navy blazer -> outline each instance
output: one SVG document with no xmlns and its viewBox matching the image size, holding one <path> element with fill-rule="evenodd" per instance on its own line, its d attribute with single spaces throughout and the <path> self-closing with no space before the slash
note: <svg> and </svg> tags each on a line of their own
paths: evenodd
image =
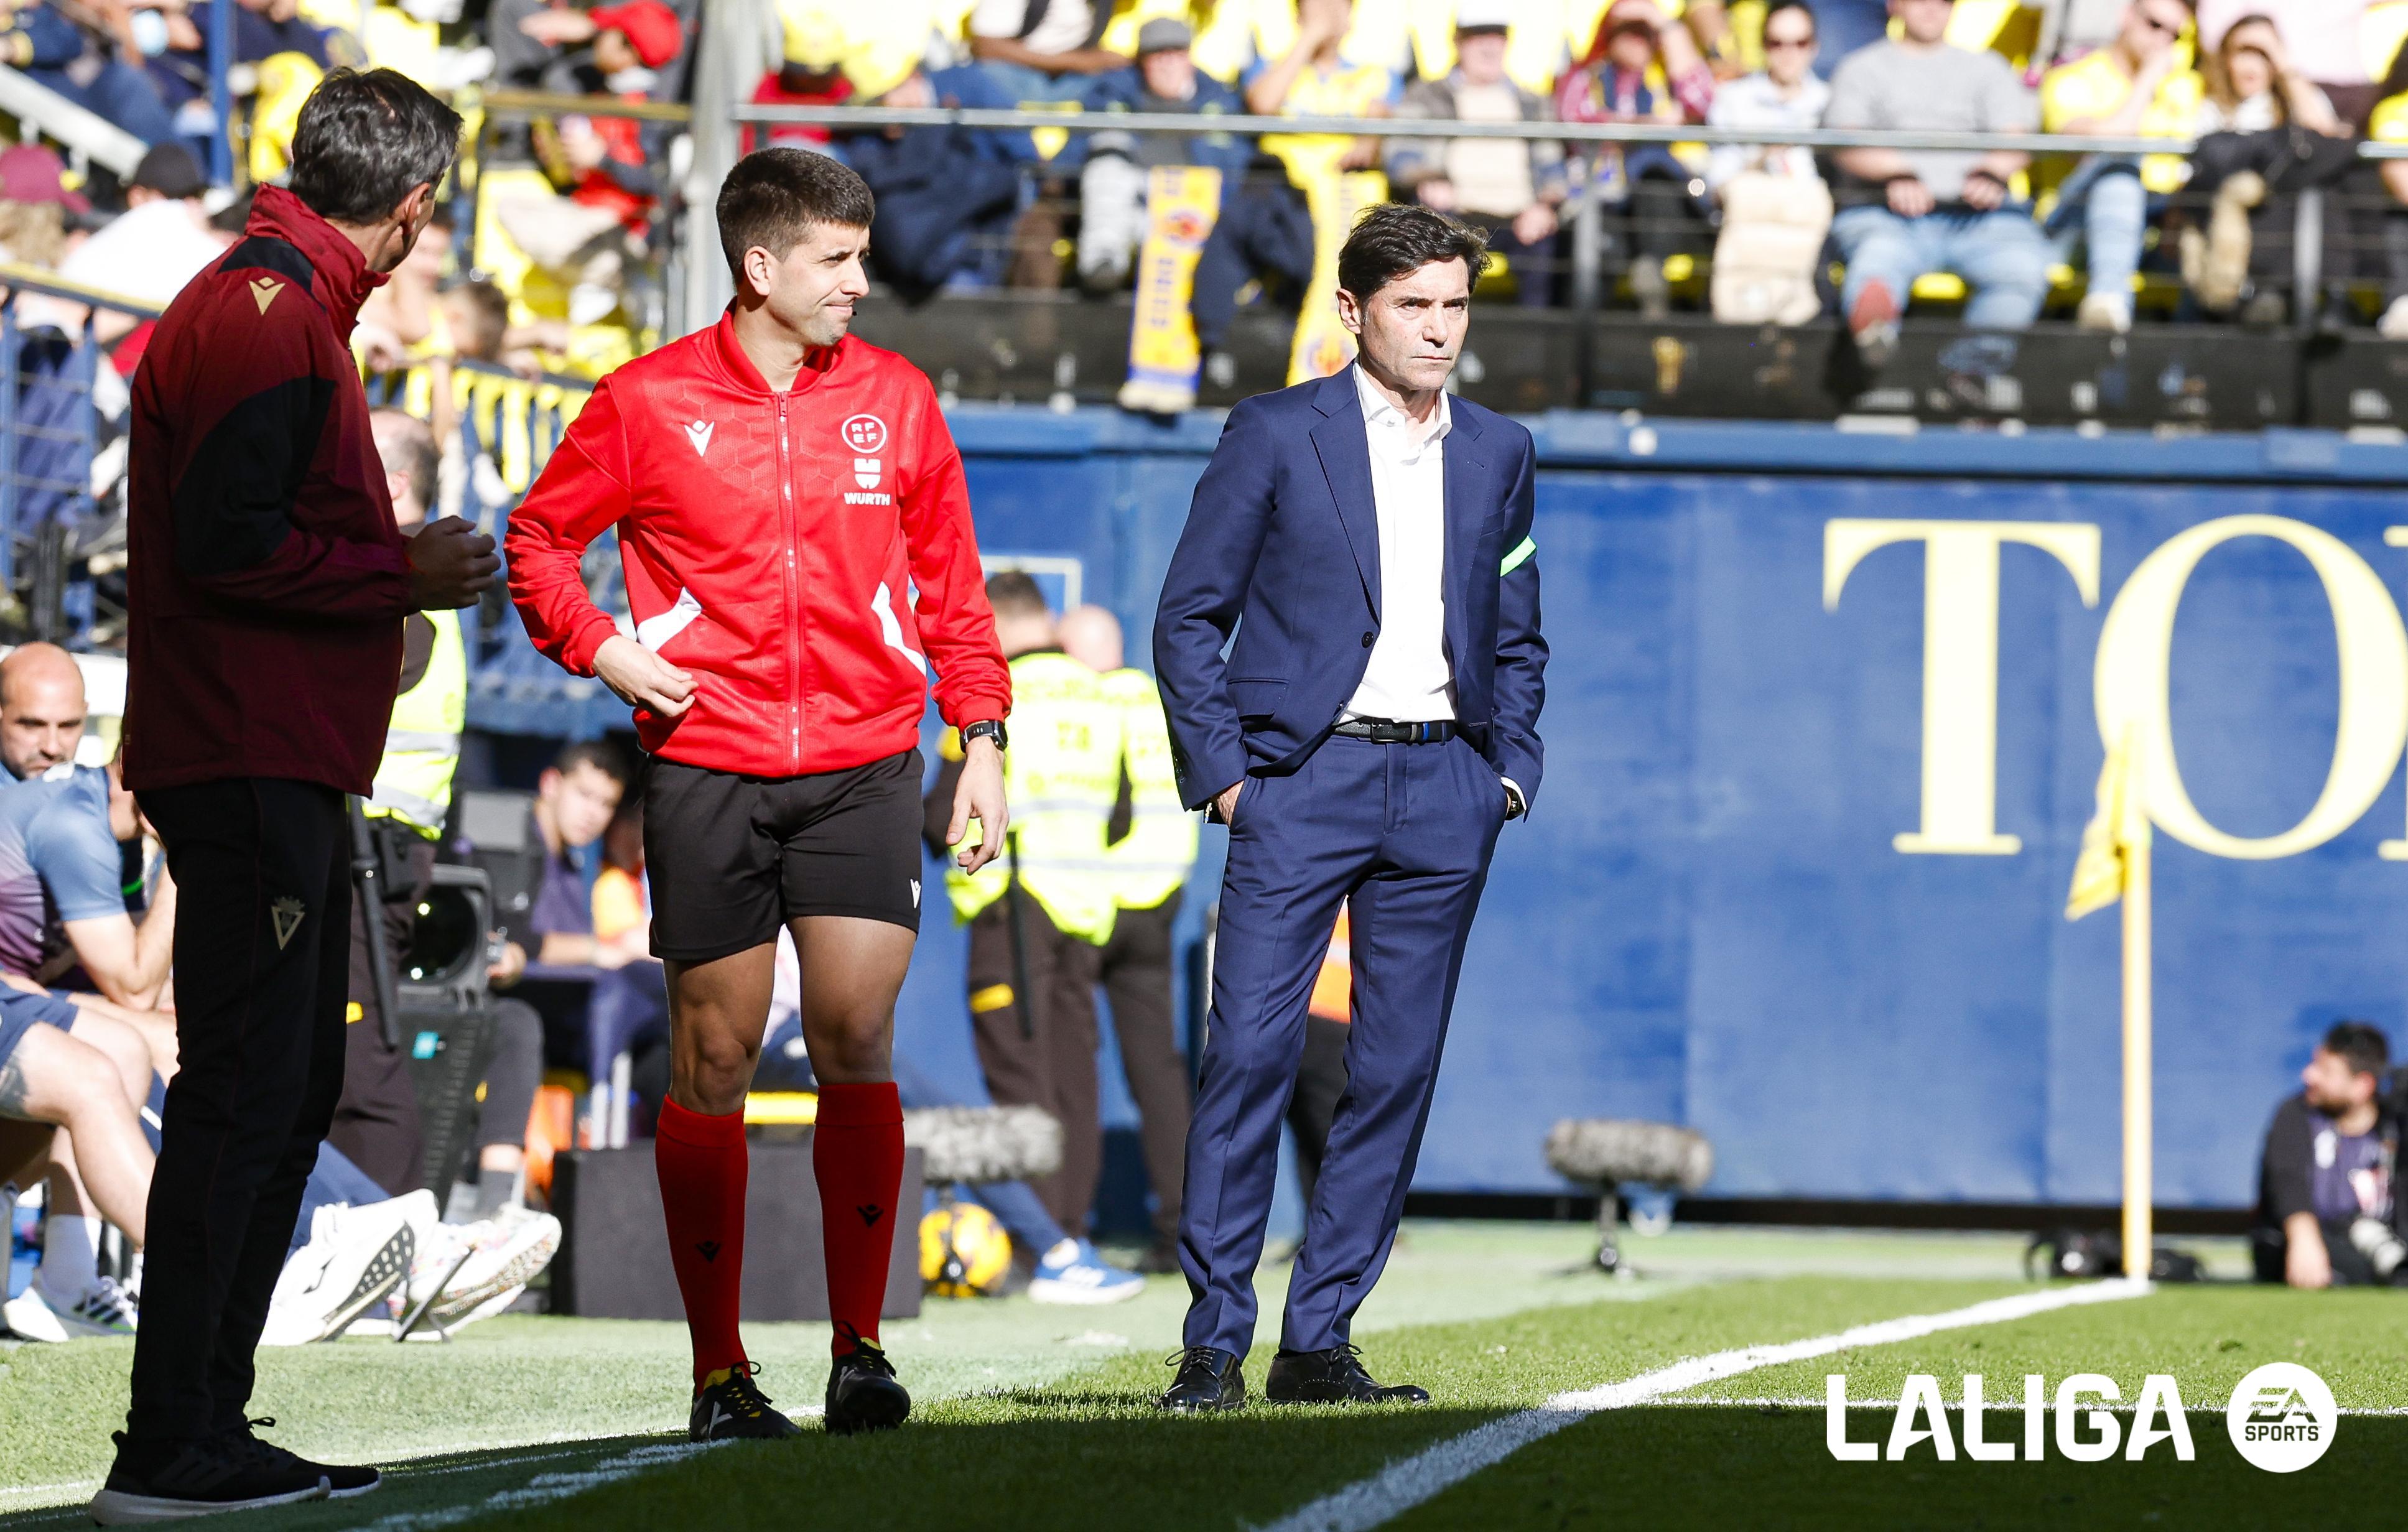
<svg viewBox="0 0 2408 1532">
<path fill-rule="evenodd" d="M 1363 678 L 1381 618 L 1380 543 L 1366 423 L 1352 365 L 1333 376 L 1249 398 L 1234 408 L 1197 490 L 1160 600 L 1153 648 L 1182 800 L 1198 809 L 1245 775 L 1290 772 L 1325 740 Z M 1444 638 L 1453 669 L 1458 726 L 1491 765 L 1534 803 L 1543 768 L 1537 722 L 1543 701 L 1547 649 L 1540 631 L 1540 575 L 1531 542 L 1536 453 L 1528 431 L 1510 419 L 1457 397 L 1450 401 L 1453 426 L 1444 441 Z"/>
</svg>

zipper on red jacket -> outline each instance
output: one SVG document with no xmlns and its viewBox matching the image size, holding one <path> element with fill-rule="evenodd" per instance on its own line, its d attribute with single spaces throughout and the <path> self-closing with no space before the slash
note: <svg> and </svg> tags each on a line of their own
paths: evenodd
<svg viewBox="0 0 2408 1532">
<path fill-rule="evenodd" d="M 793 499 L 787 422 L 788 391 L 778 394 L 778 448 L 782 508 L 784 511 L 784 583 L 788 621 L 785 624 L 790 725 L 790 775 L 801 774 L 800 725 L 801 666 L 799 658 L 801 610 L 796 547 L 799 537 L 799 515 Z"/>
</svg>

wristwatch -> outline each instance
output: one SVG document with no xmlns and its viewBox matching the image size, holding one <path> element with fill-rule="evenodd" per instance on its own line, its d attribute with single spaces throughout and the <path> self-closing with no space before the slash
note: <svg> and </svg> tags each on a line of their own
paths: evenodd
<svg viewBox="0 0 2408 1532">
<path fill-rule="evenodd" d="M 1008 737 L 1004 722 L 997 720 L 974 722 L 960 730 L 960 741 L 965 753 L 970 741 L 982 737 L 991 738 L 998 751 L 1008 750 Z"/>
</svg>

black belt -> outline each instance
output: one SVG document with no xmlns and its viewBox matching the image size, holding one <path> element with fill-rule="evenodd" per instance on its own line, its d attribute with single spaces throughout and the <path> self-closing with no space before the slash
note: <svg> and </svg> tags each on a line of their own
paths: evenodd
<svg viewBox="0 0 2408 1532">
<path fill-rule="evenodd" d="M 1332 731 L 1337 735 L 1383 743 L 1416 744 L 1441 743 L 1455 737 L 1457 727 L 1454 721 L 1436 721 L 1411 723 L 1369 719 L 1355 719 L 1339 723 Z"/>
</svg>

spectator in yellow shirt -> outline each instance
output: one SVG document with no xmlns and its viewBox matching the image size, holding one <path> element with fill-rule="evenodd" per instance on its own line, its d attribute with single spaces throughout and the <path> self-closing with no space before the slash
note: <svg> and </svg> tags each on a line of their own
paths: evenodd
<svg viewBox="0 0 2408 1532">
<path fill-rule="evenodd" d="M 1224 346 L 1240 292 L 1250 279 L 1274 283 L 1293 298 L 1312 278 L 1315 246 L 1312 214 L 1304 187 L 1340 171 L 1370 168 L 1378 163 L 1377 140 L 1343 134 L 1277 134 L 1261 137 L 1263 152 L 1225 202 L 1195 272 L 1191 308 L 1208 379 L 1226 388 L 1234 373 Z M 1353 0 L 1300 0 L 1296 41 L 1278 60 L 1259 66 L 1245 81 L 1243 93 L 1248 112 L 1268 116 L 1384 117 L 1398 91 L 1396 76 L 1384 67 L 1350 62 L 1340 47 L 1353 23 Z"/>
<path fill-rule="evenodd" d="M 2191 25 L 2191 10 L 2182 0 L 2131 0 L 2114 44 L 2050 71 L 2042 79 L 2041 99 L 2043 132 L 2107 136 L 2186 137 L 2202 98 L 2202 82 L 2176 47 Z M 2179 155 L 2092 155 L 2084 157 L 2064 179 L 2046 228 L 2067 259 L 2078 240 L 2086 250 L 2087 289 L 2076 320 L 2084 329 L 2119 334 L 2130 329 L 2133 288 L 2149 213 L 2183 186 L 2188 169 Z"/>
</svg>

